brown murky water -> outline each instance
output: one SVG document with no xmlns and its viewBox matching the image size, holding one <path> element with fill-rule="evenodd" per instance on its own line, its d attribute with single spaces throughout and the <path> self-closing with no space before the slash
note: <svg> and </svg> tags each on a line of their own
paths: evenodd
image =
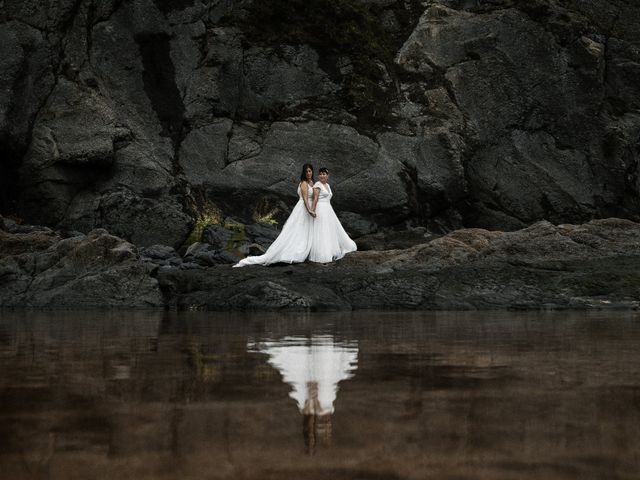
<svg viewBox="0 0 640 480">
<path fill-rule="evenodd" d="M 360 479 L 640 479 L 640 316 L 636 313 L 388 313 L 252 315 L 194 313 L 4 313 L 0 315 L 0 474 L 3 479 Z"/>
</svg>

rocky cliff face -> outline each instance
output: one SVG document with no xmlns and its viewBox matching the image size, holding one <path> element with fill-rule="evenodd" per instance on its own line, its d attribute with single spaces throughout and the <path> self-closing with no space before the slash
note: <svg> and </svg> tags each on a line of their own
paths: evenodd
<svg viewBox="0 0 640 480">
<path fill-rule="evenodd" d="M 379 229 L 416 225 L 442 231 L 469 225 L 513 230 L 540 219 L 578 222 L 594 217 L 618 216 L 640 219 L 640 6 L 633 0 L 490 0 L 395 1 L 391 0 L 276 0 L 255 3 L 249 0 L 114 0 L 99 2 L 92 0 L 5 0 L 0 3 L 0 210 L 37 223 L 86 232 L 100 226 L 138 245 L 164 244 L 178 247 L 211 210 L 250 222 L 265 215 L 283 219 L 295 198 L 295 183 L 303 162 L 330 168 L 336 204 L 349 230 L 365 234 Z"/>
</svg>

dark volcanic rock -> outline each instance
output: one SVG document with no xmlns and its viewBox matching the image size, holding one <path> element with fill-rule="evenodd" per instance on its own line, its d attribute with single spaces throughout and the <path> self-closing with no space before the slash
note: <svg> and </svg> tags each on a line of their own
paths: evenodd
<svg viewBox="0 0 640 480">
<path fill-rule="evenodd" d="M 188 234 L 192 222 L 174 196 L 162 196 L 158 198 L 149 198 L 136 195 L 129 191 L 118 191 L 104 195 L 99 206 L 99 211 L 102 215 L 103 221 L 115 234 L 125 237 L 137 245 L 145 246 L 160 243 L 176 246 L 181 244 Z"/>
<path fill-rule="evenodd" d="M 86 236 L 77 236 L 64 239 L 54 232 L 11 233 L 0 231 L 0 307 L 39 307 L 72 308 L 124 307 L 129 308 L 162 306 L 163 301 L 156 279 L 151 276 L 152 268 L 141 260 L 136 252 L 135 246 L 109 234 L 104 230 L 97 229 Z"/>
<path fill-rule="evenodd" d="M 639 307 L 640 303 L 640 225 L 626 220 L 608 219 L 580 225 L 558 225 L 542 222 L 517 232 L 504 232 L 475 229 L 460 230 L 428 242 L 401 250 L 357 252 L 338 262 L 326 265 L 308 263 L 296 265 L 231 269 L 220 267 L 199 271 L 162 270 L 159 274 L 159 282 L 172 306 L 177 308 L 230 309 L 352 309 L 373 308 L 449 309 L 532 308 L 606 308 L 610 306 Z"/>
<path fill-rule="evenodd" d="M 66 0 L 55 2 L 4 0 L 0 9 L 0 212 L 54 228 L 85 232 L 102 227 L 138 245 L 166 244 L 180 249 L 204 211 L 213 206 L 249 225 L 267 202 L 280 223 L 296 200 L 297 174 L 305 161 L 330 168 L 336 208 L 355 237 L 416 226 L 441 233 L 467 226 L 514 230 L 543 219 L 574 223 L 611 216 L 640 220 L 640 6 L 629 0 L 497 0 L 489 2 L 458 0 L 405 1 L 319 0 L 226 1 L 200 0 L 191 2 Z"/>
<path fill-rule="evenodd" d="M 606 152 L 609 128 L 619 132 L 621 122 L 628 124 L 630 119 L 604 112 L 608 105 L 624 104 L 626 109 L 637 110 L 630 99 L 618 100 L 635 82 L 612 87 L 612 76 L 618 76 L 620 60 L 606 59 L 606 55 L 622 55 L 611 48 L 618 40 L 608 39 L 605 32 L 598 33 L 589 23 L 595 21 L 550 2 L 537 2 L 540 9 L 499 8 L 478 15 L 471 9 L 458 8 L 456 2 L 432 2 L 413 33 L 399 52 L 397 61 L 407 69 L 425 76 L 444 75 L 458 106 L 468 120 L 467 143 L 475 145 L 465 165 L 472 198 L 476 202 L 474 222 L 480 225 L 509 226 L 504 214 L 524 223 L 545 217 L 557 221 L 586 218 L 618 209 L 627 193 L 623 171 L 638 163 L 636 158 L 630 162 L 621 158 L 612 164 Z M 634 149 L 640 134 L 640 117 L 634 114 L 632 132 L 619 141 Z M 617 13 L 631 13 L 632 7 L 621 2 Z M 453 9 L 436 3 L 449 3 Z M 630 216 L 638 216 L 635 207 Z"/>
<path fill-rule="evenodd" d="M 210 225 L 205 227 L 202 233 L 202 241 L 210 245 L 216 249 L 222 249 L 226 248 L 228 242 L 231 238 L 233 236 L 233 232 L 219 225 Z"/>
<path fill-rule="evenodd" d="M 264 267 L 230 268 L 237 258 L 231 253 L 200 242 L 191 246 L 182 261 L 172 249 L 156 246 L 144 248 L 139 256 L 133 245 L 102 230 L 67 238 L 49 230 L 15 233 L 0 231 L 0 307 L 163 307 L 187 309 L 240 310 L 309 309 L 313 310 L 376 309 L 605 308 L 614 307 L 639 308 L 640 302 L 640 224 L 620 219 L 594 220 L 584 225 L 555 225 L 544 221 L 514 232 L 465 229 L 402 249 L 358 251 L 337 262 L 325 265 L 310 263 Z"/>
<path fill-rule="evenodd" d="M 140 252 L 141 256 L 154 260 L 169 260 L 178 257 L 178 255 L 174 248 L 162 245 L 154 245 L 144 248 Z"/>
<path fill-rule="evenodd" d="M 237 263 L 243 257 L 239 253 L 230 251 L 224 248 L 217 248 L 206 243 L 196 242 L 187 249 L 184 260 L 186 262 L 201 266 L 209 266 L 223 264 L 232 264 Z"/>
</svg>

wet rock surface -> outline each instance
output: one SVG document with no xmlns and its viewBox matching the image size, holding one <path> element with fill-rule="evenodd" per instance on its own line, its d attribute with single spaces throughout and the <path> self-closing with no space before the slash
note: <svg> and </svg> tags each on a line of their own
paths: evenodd
<svg viewBox="0 0 640 480">
<path fill-rule="evenodd" d="M 0 306 L 70 308 L 95 307 L 150 307 L 178 309 L 247 310 L 453 309 L 639 308 L 640 302 L 640 224 L 613 218 L 577 225 L 540 222 L 521 230 L 510 232 L 464 229 L 431 239 L 419 235 L 395 239 L 406 248 L 354 252 L 338 262 L 327 264 L 312 263 L 231 268 L 231 264 L 243 256 L 237 248 L 219 248 L 207 243 L 194 243 L 182 256 L 171 247 L 159 245 L 138 249 L 132 244 L 99 229 L 87 235 L 76 233 L 65 235 L 46 228 L 18 228 L 9 220 L 3 219 L 4 230 L 0 231 Z"/>
</svg>

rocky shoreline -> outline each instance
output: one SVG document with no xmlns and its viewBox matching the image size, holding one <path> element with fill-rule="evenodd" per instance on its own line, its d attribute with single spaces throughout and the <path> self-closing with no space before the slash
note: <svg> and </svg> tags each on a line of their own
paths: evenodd
<svg viewBox="0 0 640 480">
<path fill-rule="evenodd" d="M 556 225 L 543 221 L 513 232 L 492 231 L 481 229 L 460 229 L 434 239 L 415 234 L 413 238 L 395 241 L 363 237 L 357 240 L 358 246 L 371 249 L 356 252 L 337 262 L 325 265 L 311 263 L 232 269 L 230 265 L 243 251 L 257 253 L 261 245 L 245 243 L 238 248 L 229 248 L 228 238 L 222 249 L 215 247 L 225 229 L 202 234 L 213 243 L 197 242 L 180 255 L 171 247 L 159 245 L 141 248 L 102 229 L 87 233 L 55 231 L 45 227 L 24 226 L 0 217 L 0 308 L 58 308 L 62 309 L 131 308 L 229 310 L 310 310 L 314 311 L 372 309 L 464 310 L 473 309 L 588 309 L 617 308 L 636 309 L 640 307 L 640 224 L 628 220 L 613 218 L 591 221 L 581 225 Z"/>
</svg>

